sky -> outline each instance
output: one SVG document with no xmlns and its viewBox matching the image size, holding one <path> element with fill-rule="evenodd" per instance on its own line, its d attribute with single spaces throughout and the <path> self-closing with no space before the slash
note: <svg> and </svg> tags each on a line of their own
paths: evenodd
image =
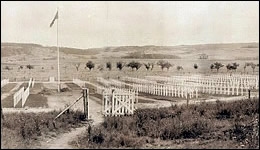
<svg viewBox="0 0 260 150">
<path fill-rule="evenodd" d="M 238 2 L 209 2 L 202 1 L 198 2 L 184 2 L 166 1 L 162 2 L 150 1 L 133 2 L 127 1 L 110 2 L 102 1 L 80 1 L 74 2 L 70 1 L 62 2 L 49 1 L 35 2 L 29 1 L 25 2 L 1 2 L 1 42 L 34 43 L 46 46 L 56 46 L 57 20 L 51 29 L 49 26 L 54 17 L 58 6 L 59 10 L 59 17 L 58 21 L 59 29 L 59 45 L 64 47 L 87 48 L 93 48 L 113 46 L 131 46 L 154 45 L 163 46 L 186 45 L 214 43 L 234 43 L 259 42 L 259 2 Z"/>
</svg>

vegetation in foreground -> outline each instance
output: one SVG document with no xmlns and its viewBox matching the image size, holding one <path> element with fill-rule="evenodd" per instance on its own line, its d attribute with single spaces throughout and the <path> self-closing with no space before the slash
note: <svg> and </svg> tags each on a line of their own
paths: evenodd
<svg viewBox="0 0 260 150">
<path fill-rule="evenodd" d="M 104 123 L 97 127 L 92 127 L 90 126 L 84 135 L 70 143 L 80 148 L 124 148 L 128 147 L 135 148 L 202 148 L 259 148 L 259 102 L 258 98 L 253 100 L 246 100 L 227 103 L 228 102 L 218 102 L 215 104 L 204 103 L 200 105 L 180 106 L 173 106 L 168 108 L 152 109 L 145 109 L 137 110 L 133 116 L 113 117 L 106 117 Z"/>
<path fill-rule="evenodd" d="M 55 125 L 52 120 L 58 115 L 59 111 L 54 111 L 46 113 L 12 113 L 4 114 L 4 118 L 5 119 L 1 118 L 1 148 L 32 148 L 39 143 L 38 139 L 42 136 L 52 134 L 56 134 L 68 131 L 69 129 L 81 126 L 81 124 L 83 113 L 78 111 L 71 111 L 63 115 L 59 118 L 55 120 Z"/>
</svg>

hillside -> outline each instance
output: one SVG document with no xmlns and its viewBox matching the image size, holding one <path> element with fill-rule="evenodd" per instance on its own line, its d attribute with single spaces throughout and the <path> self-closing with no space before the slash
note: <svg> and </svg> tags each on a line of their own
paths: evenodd
<svg viewBox="0 0 260 150">
<path fill-rule="evenodd" d="M 156 46 L 152 45 L 140 46 L 127 46 L 111 47 L 97 48 L 83 49 L 64 47 L 60 47 L 61 56 L 65 59 L 73 59 L 82 58 L 93 59 L 97 58 L 101 59 L 106 58 L 116 58 L 139 59 L 198 59 L 201 54 L 205 54 L 209 56 L 209 59 L 215 59 L 232 60 L 236 59 L 247 60 L 255 60 L 259 59 L 259 43 L 231 43 L 229 44 L 213 44 L 191 45 L 167 46 Z M 9 59 L 19 61 L 35 59 L 35 58 L 45 60 L 51 60 L 56 58 L 56 47 L 46 47 L 41 45 L 28 43 L 29 44 L 19 43 L 1 43 L 1 58 L 5 59 Z"/>
</svg>

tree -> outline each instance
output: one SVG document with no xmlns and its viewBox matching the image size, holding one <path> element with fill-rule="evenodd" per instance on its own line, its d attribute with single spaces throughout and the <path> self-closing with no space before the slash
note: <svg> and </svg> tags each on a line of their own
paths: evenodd
<svg viewBox="0 0 260 150">
<path fill-rule="evenodd" d="M 159 65 L 163 71 L 164 67 L 165 69 L 165 61 L 161 60 L 157 62 L 157 65 Z"/>
<path fill-rule="evenodd" d="M 171 66 L 172 68 L 172 64 L 171 64 L 168 62 L 167 61 L 164 65 L 166 69 L 167 67 L 167 72 Z"/>
<path fill-rule="evenodd" d="M 26 68 L 28 68 L 30 70 L 34 68 L 33 66 L 29 64 L 29 65 L 26 66 Z"/>
<path fill-rule="evenodd" d="M 226 65 L 227 71 L 228 72 L 230 70 L 232 70 L 232 66 L 233 65 L 230 64 Z"/>
<path fill-rule="evenodd" d="M 86 64 L 86 67 L 84 68 L 87 68 L 91 71 L 95 66 L 95 65 L 92 61 L 88 61 Z"/>
<path fill-rule="evenodd" d="M 132 69 L 132 71 L 135 67 L 137 71 L 142 65 L 142 64 L 138 62 L 133 61 L 129 63 L 128 62 L 127 67 L 131 67 Z"/>
<path fill-rule="evenodd" d="M 214 68 L 214 64 L 211 64 L 210 66 L 211 72 L 212 72 Z"/>
<path fill-rule="evenodd" d="M 106 64 L 106 68 L 110 69 L 108 70 L 111 71 L 112 67 L 112 66 L 111 62 L 107 62 Z"/>
<path fill-rule="evenodd" d="M 31 71 L 30 70 L 34 68 L 33 66 L 29 64 L 30 65 L 28 65 L 25 67 L 29 69 L 29 73 L 31 76 Z"/>
<path fill-rule="evenodd" d="M 121 71 L 125 65 L 123 62 L 119 61 L 118 63 L 117 61 L 117 68 Z"/>
<path fill-rule="evenodd" d="M 21 65 L 17 68 L 20 70 L 24 69 L 23 68 L 23 66 Z"/>
<path fill-rule="evenodd" d="M 77 71 L 79 71 L 79 66 L 80 68 L 81 63 L 78 63 L 74 64 L 74 65 Z"/>
<path fill-rule="evenodd" d="M 183 68 L 182 66 L 177 66 L 177 70 L 179 71 L 184 69 Z"/>
<path fill-rule="evenodd" d="M 233 62 L 232 69 L 236 71 L 237 67 L 238 69 L 239 64 L 235 62 L 234 64 Z"/>
<path fill-rule="evenodd" d="M 214 68 L 217 69 L 217 73 L 218 72 L 220 68 L 224 66 L 223 64 L 219 62 L 215 62 L 214 64 Z"/>
<path fill-rule="evenodd" d="M 144 65 L 147 71 L 150 69 L 151 69 L 152 65 L 149 63 L 144 63 Z"/>
<path fill-rule="evenodd" d="M 194 69 L 198 69 L 198 65 L 196 64 L 194 64 Z"/>
<path fill-rule="evenodd" d="M 168 68 L 166 69 L 169 70 L 169 68 L 173 66 L 173 65 L 168 62 L 168 61 L 161 60 L 157 62 L 157 65 L 159 65 L 163 71 L 164 68 Z"/>
</svg>

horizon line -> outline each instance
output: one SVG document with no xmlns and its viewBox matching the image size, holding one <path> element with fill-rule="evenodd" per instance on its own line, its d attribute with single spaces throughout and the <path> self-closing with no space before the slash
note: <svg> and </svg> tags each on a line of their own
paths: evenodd
<svg viewBox="0 0 260 150">
<path fill-rule="evenodd" d="M 149 46 L 164 47 L 169 47 L 186 46 L 191 46 L 202 45 L 206 45 L 223 44 L 245 44 L 254 43 L 259 44 L 259 41 L 253 41 L 251 42 L 224 42 L 226 43 L 221 42 L 217 43 L 218 42 L 214 43 L 208 43 L 192 44 L 184 44 L 168 45 L 154 45 L 150 44 L 146 45 L 128 45 L 112 46 L 113 45 L 109 46 L 97 47 L 81 48 L 77 47 L 64 46 L 60 46 L 60 48 L 69 48 L 86 50 L 87 49 L 95 49 L 102 48 L 119 47 L 132 47 L 136 46 L 141 47 Z M 28 43 L 24 42 L 2 42 L 1 40 L 1 46 L 6 43 L 7 44 L 30 44 L 39 45 L 45 47 L 57 47 L 55 46 L 47 45 L 36 43 L 26 42 Z"/>
</svg>

